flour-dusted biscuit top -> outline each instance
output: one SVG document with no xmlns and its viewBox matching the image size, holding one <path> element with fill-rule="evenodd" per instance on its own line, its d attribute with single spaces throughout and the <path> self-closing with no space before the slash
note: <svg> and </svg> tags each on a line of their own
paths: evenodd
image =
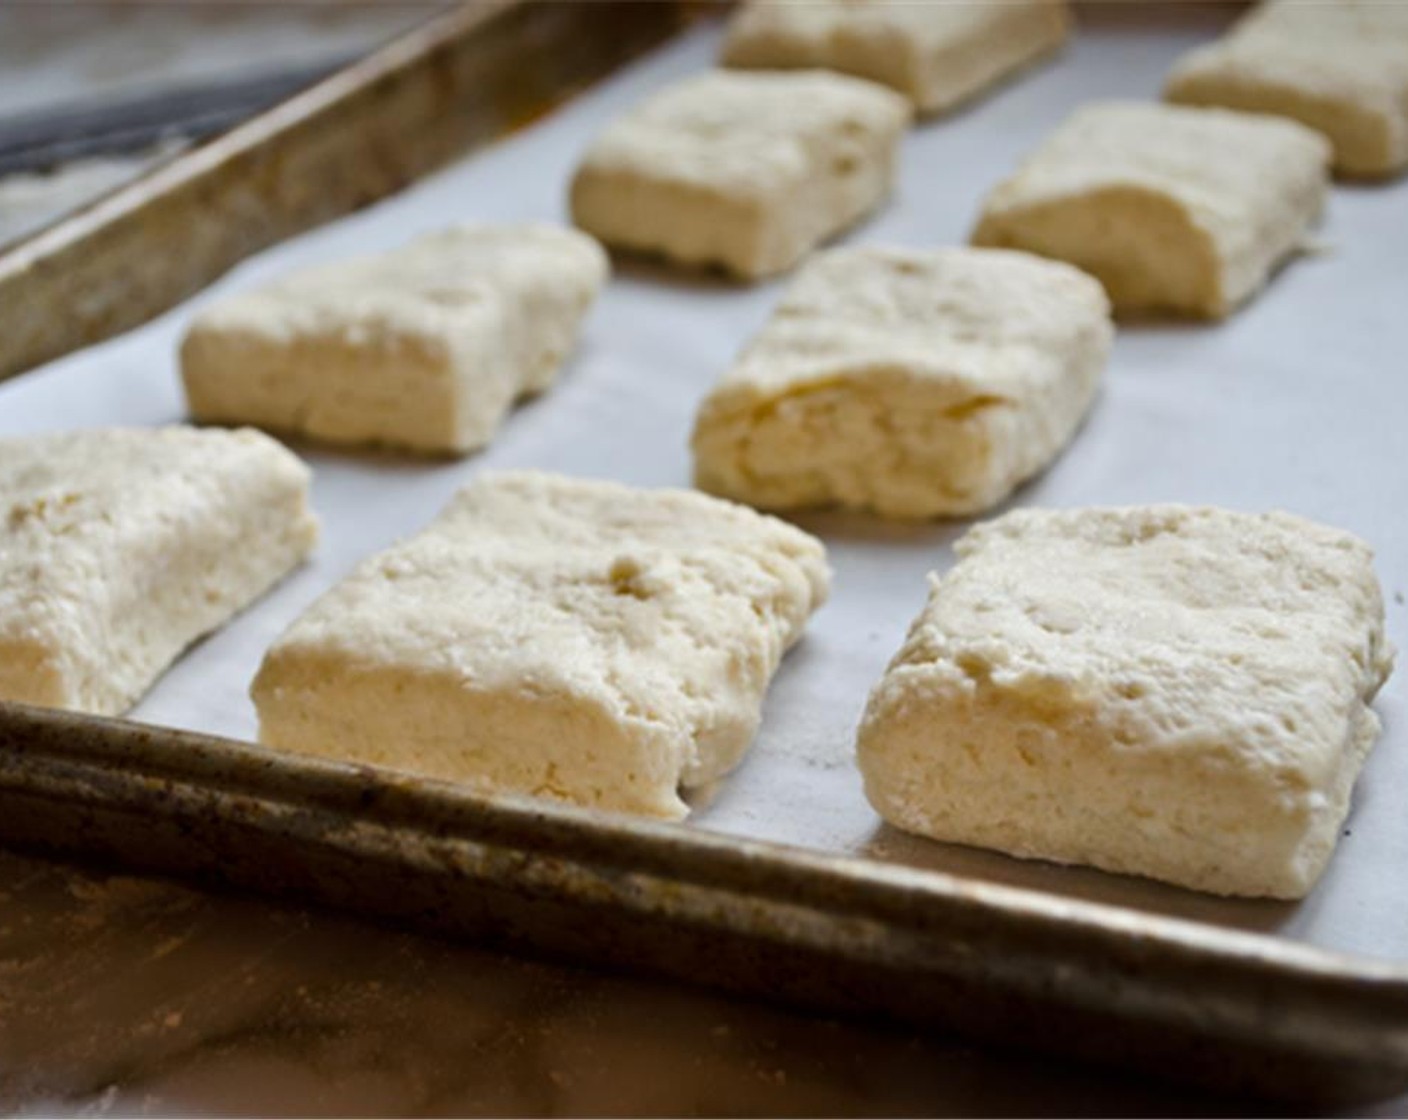
<svg viewBox="0 0 1408 1120">
<path fill-rule="evenodd" d="M 715 71 L 668 88 L 611 125 L 590 145 L 571 187 L 571 204 L 575 223 L 613 247 L 658 254 L 690 266 L 719 266 L 740 277 L 754 278 L 788 270 L 817 245 L 850 226 L 888 197 L 896 174 L 900 140 L 911 115 L 906 99 L 874 83 L 829 72 L 761 72 Z"/>
<path fill-rule="evenodd" d="M 1384 639 L 1382 598 L 1367 545 L 1348 534 L 1287 514 L 1250 515 L 1209 508 L 1167 507 L 1018 512 L 975 528 L 957 544 L 958 565 L 933 584 L 928 604 L 870 699 L 859 734 L 859 758 L 870 800 L 885 819 L 907 831 L 1014 854 L 1138 874 L 1220 894 L 1298 898 L 1308 893 L 1329 860 L 1349 806 L 1351 788 L 1380 728 L 1369 704 L 1391 669 L 1392 651 Z"/>
<path fill-rule="evenodd" d="M 546 389 L 574 345 L 582 319 L 605 280 L 608 266 L 602 247 L 578 231 L 542 225 L 458 227 L 427 235 L 400 249 L 296 272 L 258 289 L 219 300 L 195 317 L 181 348 L 182 372 L 192 415 L 200 421 L 250 424 L 336 443 L 385 445 L 427 453 L 466 453 L 487 443 L 515 399 Z"/>
<path fill-rule="evenodd" d="M 696 482 L 703 489 L 768 509 L 839 505 L 906 519 L 965 514 L 991 507 L 1050 462 L 1067 442 L 1091 403 L 1112 341 L 1109 304 L 1098 281 L 1067 265 L 1016 252 L 978 249 L 907 250 L 869 247 L 835 249 L 810 258 L 786 292 L 770 320 L 700 407 L 693 438 Z"/>
<path fill-rule="evenodd" d="M 916 3 L 911 0 L 815 0 L 747 0 L 731 20 L 721 56 L 729 67 L 772 69 L 822 68 L 840 71 L 890 86 L 908 97 L 920 113 L 946 112 L 1057 48 L 1065 41 L 1070 23 L 1066 0 L 951 0 L 941 3 Z"/>
<path fill-rule="evenodd" d="M 1293 118 L 1325 134 L 1333 144 L 1335 171 L 1348 176 L 1381 177 L 1401 172 L 1408 166 L 1408 4 L 1373 0 L 1338 0 L 1322 3 L 1276 0 L 1263 4 L 1239 21 L 1227 36 L 1184 57 L 1171 73 L 1164 93 L 1171 101 L 1196 105 L 1214 105 Z"/>
<path fill-rule="evenodd" d="M 1007 180 L 988 195 L 972 243 L 1022 249 L 1073 263 L 1102 280 L 1117 310 L 1164 311 L 1222 318 L 1264 285 L 1275 266 L 1299 249 L 1327 194 L 1329 147 L 1323 137 L 1295 122 L 1255 114 L 1154 104 L 1111 102 L 1081 107 Z"/>
<path fill-rule="evenodd" d="M 259 712 L 261 740 L 275 748 L 380 765 L 465 782 L 487 792 L 516 792 L 661 817 L 682 817 L 687 811 L 678 789 L 708 783 L 734 767 L 754 736 L 769 679 L 827 591 L 829 576 L 821 543 L 785 523 L 691 491 L 649 490 L 537 473 L 486 474 L 464 488 L 424 532 L 370 559 L 311 608 L 270 651 L 251 690 Z"/>
<path fill-rule="evenodd" d="M 135 702 L 188 644 L 226 622 L 302 561 L 317 542 L 317 523 L 308 508 L 309 471 L 296 457 L 260 432 L 174 428 L 92 430 L 0 440 L 0 699 L 116 715 Z"/>
</svg>

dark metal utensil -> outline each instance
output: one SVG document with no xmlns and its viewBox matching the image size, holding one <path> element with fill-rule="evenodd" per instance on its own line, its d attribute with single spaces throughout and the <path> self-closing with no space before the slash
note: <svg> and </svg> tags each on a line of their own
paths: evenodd
<svg viewBox="0 0 1408 1120">
<path fill-rule="evenodd" d="M 220 132 L 274 104 L 347 64 L 348 58 L 299 69 L 202 86 L 143 93 L 100 104 L 82 103 L 0 120 L 0 176 L 20 172 L 45 171 L 74 159 L 141 151 L 171 139 L 201 140 Z"/>
</svg>

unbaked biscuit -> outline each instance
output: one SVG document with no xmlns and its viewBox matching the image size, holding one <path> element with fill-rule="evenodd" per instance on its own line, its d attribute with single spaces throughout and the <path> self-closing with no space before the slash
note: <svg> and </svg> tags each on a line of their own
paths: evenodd
<svg viewBox="0 0 1408 1120">
<path fill-rule="evenodd" d="M 908 0 L 810 0 L 748 0 L 730 22 L 721 60 L 730 67 L 761 69 L 826 68 L 885 84 L 907 96 L 921 114 L 947 112 L 1023 67 L 1061 47 L 1066 38 L 1070 21 L 1066 0 L 951 0 L 941 3 L 915 3 Z"/>
<path fill-rule="evenodd" d="M 989 508 L 1050 462 L 1070 438 L 1093 398 L 1112 340 L 1109 304 L 1098 281 L 1067 265 L 1011 251 L 974 249 L 908 250 L 869 247 L 836 249 L 814 256 L 799 272 L 772 317 L 700 408 L 692 440 L 697 486 L 765 509 L 839 505 L 907 519 L 966 514 Z"/>
<path fill-rule="evenodd" d="M 827 591 L 829 576 L 821 543 L 787 524 L 691 491 L 645 490 L 542 473 L 487 474 L 465 487 L 422 533 L 363 563 L 349 578 L 313 605 L 271 649 L 253 685 L 262 741 L 276 748 L 391 767 L 462 782 L 489 793 L 516 792 L 671 819 L 688 812 L 677 790 L 708 783 L 734 767 L 753 738 L 769 679 Z"/>
<path fill-rule="evenodd" d="M 1203 317 L 1223 317 L 1262 287 L 1277 264 L 1297 251 L 1324 204 L 1328 186 L 1329 145 L 1320 135 L 1292 121 L 1234 111 L 1113 101 L 1084 106 L 1058 128 L 1018 170 L 988 196 L 972 240 L 976 245 L 1022 249 L 1072 263 L 1100 278 L 1118 311 L 1169 311 Z"/>
<path fill-rule="evenodd" d="M 1164 95 L 1171 101 L 1194 105 L 1213 105 L 1290 117 L 1325 134 L 1333 144 L 1335 171 L 1351 177 L 1385 177 L 1408 168 L 1408 4 L 1360 0 L 1308 3 L 1295 0 L 1271 0 L 1241 19 L 1225 38 L 1198 49 L 1179 62 L 1168 79 Z"/>
<path fill-rule="evenodd" d="M 958 564 L 933 585 L 928 603 L 870 699 L 858 739 L 868 798 L 887 821 L 915 833 L 1018 855 L 1138 874 L 1221 894 L 1299 898 L 1310 890 L 1331 856 L 1358 773 L 1380 729 L 1369 704 L 1392 668 L 1381 595 L 1368 547 L 1351 535 L 1285 514 L 1251 515 L 1215 509 L 1168 507 L 1018 512 L 975 528 L 957 544 Z"/>
<path fill-rule="evenodd" d="M 590 145 L 570 189 L 575 224 L 616 248 L 659 254 L 684 265 L 719 267 L 750 280 L 789 269 L 814 247 L 853 224 L 889 196 L 896 174 L 901 137 L 911 115 L 905 99 L 875 83 L 828 72 L 761 72 L 715 71 L 668 88 L 614 123 Z"/>
<path fill-rule="evenodd" d="M 577 231 L 538 225 L 454 228 L 428 235 L 398 250 L 299 271 L 263 287 L 217 301 L 195 317 L 181 347 L 182 372 L 191 413 L 200 422 L 249 424 L 335 443 L 384 445 L 426 453 L 465 453 L 487 444 L 515 399 L 546 389 L 574 344 L 581 321 L 605 279 L 608 265 L 601 247 Z"/>
<path fill-rule="evenodd" d="M 119 714 L 136 701 L 185 647 L 243 609 L 305 558 L 316 542 L 317 524 L 307 506 L 310 473 L 297 458 L 260 432 L 171 429 L 105 429 L 0 440 L 0 698 L 101 714 Z"/>
</svg>

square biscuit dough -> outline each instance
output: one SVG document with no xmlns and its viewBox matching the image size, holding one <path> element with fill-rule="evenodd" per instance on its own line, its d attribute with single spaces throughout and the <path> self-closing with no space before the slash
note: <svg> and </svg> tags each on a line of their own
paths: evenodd
<svg viewBox="0 0 1408 1120">
<path fill-rule="evenodd" d="M 447 228 L 391 252 L 304 269 L 255 290 L 218 300 L 195 317 L 181 347 L 182 372 L 191 413 L 200 422 L 249 424 L 333 443 L 384 445 L 422 453 L 463 454 L 487 444 L 514 400 L 546 389 L 575 342 L 580 323 L 607 276 L 607 260 L 601 247 L 580 232 L 543 225 Z"/>
<path fill-rule="evenodd" d="M 903 519 L 966 514 L 989 508 L 1047 465 L 1068 441 L 1090 406 L 1114 336 L 1108 301 L 1098 281 L 1070 266 L 1018 252 L 962 248 L 925 251 L 867 247 L 830 250 L 807 261 L 766 325 L 700 407 L 693 440 L 696 485 L 719 495 L 774 509 L 839 505 Z"/>
<path fill-rule="evenodd" d="M 722 53 L 725 66 L 753 69 L 825 68 L 888 85 L 908 97 L 920 114 L 930 115 L 948 111 L 1059 48 L 1067 38 L 1070 21 L 1066 0 L 1026 0 L 917 3 L 907 0 L 815 0 L 803 4 L 790 0 L 748 0 L 731 20 Z"/>
<path fill-rule="evenodd" d="M 1380 728 L 1369 704 L 1391 670 L 1392 650 L 1383 637 L 1383 602 L 1368 547 L 1354 536 L 1287 514 L 1250 515 L 1209 508 L 1167 507 L 1016 512 L 974 529 L 957 544 L 958 564 L 932 586 L 929 602 L 868 702 L 857 745 L 868 797 L 886 821 L 914 833 L 1017 855 L 1142 875 L 1217 894 L 1298 898 L 1310 891 L 1332 854 L 1355 780 Z"/>
<path fill-rule="evenodd" d="M 590 145 L 571 185 L 571 208 L 576 224 L 612 247 L 660 255 L 687 266 L 718 266 L 739 277 L 752 279 L 787 271 L 817 245 L 848 228 L 890 195 L 897 171 L 900 141 L 912 114 L 905 98 L 875 83 L 824 71 L 753 72 L 719 70 L 684 81 L 658 94 L 611 125 Z"/>
<path fill-rule="evenodd" d="M 225 623 L 300 563 L 317 543 L 317 524 L 308 507 L 309 471 L 294 455 L 260 432 L 174 428 L 92 430 L 0 440 L 0 698 L 111 716 L 129 709 L 188 644 Z"/>
<path fill-rule="evenodd" d="M 349 578 L 313 605 L 270 650 L 252 688 L 263 743 L 284 750 L 390 767 L 468 784 L 484 792 L 529 794 L 666 819 L 687 814 L 678 789 L 706 784 L 734 767 L 754 737 L 768 680 L 828 590 L 829 574 L 821 542 L 782 522 L 692 491 L 650 490 L 529 472 L 484 475 L 464 488 L 422 533 L 364 562 Z"/>
<path fill-rule="evenodd" d="M 1019 169 L 988 196 L 971 242 L 976 245 L 1022 249 L 1072 263 L 1102 280 L 1117 311 L 1160 311 L 1210 318 L 1224 317 L 1262 287 L 1278 264 L 1298 251 L 1322 208 L 1328 191 L 1329 144 L 1320 135 L 1290 120 L 1230 111 L 1144 103 L 1107 102 L 1084 106 L 1063 123 Z"/>
<path fill-rule="evenodd" d="M 1346 0 L 1329 3 L 1309 3 L 1278 0 L 1263 4 L 1241 19 L 1227 36 L 1184 57 L 1170 74 L 1164 91 L 1167 100 L 1192 105 L 1211 105 L 1290 117 L 1324 134 L 1333 142 L 1335 172 L 1348 177 L 1383 178 L 1408 169 L 1408 4 Z"/>
</svg>

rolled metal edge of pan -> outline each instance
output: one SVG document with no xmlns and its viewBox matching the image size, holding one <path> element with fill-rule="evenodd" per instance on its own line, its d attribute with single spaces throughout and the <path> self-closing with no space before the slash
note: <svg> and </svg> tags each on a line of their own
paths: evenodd
<svg viewBox="0 0 1408 1120">
<path fill-rule="evenodd" d="M 0 703 L 0 843 L 330 906 L 440 934 L 635 972 L 651 973 L 833 1013 L 870 1015 L 1229 1091 L 1306 1102 L 1362 1101 L 1388 1096 L 1408 1086 L 1408 967 L 1337 954 L 1284 940 L 1027 890 L 524 800 L 483 797 L 460 787 L 380 770 L 284 755 L 246 744 L 127 722 Z"/>
<path fill-rule="evenodd" d="M 554 105 L 682 28 L 701 8 L 690 0 L 595 0 L 590 4 L 531 0 L 482 0 L 447 13 L 198 147 L 177 156 L 0 253 L 0 381 L 146 322 L 198 291 L 256 251 L 395 192 L 436 167 L 543 114 Z"/>
</svg>

